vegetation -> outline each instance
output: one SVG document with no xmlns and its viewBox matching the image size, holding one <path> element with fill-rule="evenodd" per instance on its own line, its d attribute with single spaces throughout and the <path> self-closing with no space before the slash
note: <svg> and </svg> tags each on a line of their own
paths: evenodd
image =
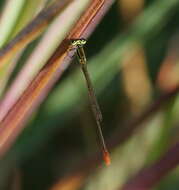
<svg viewBox="0 0 179 190">
<path fill-rule="evenodd" d="M 68 190 L 83 189 L 114 190 L 118 189 L 125 190 L 145 190 L 152 189 L 173 190 L 179 188 L 179 183 L 177 179 L 179 158 L 178 125 L 179 103 L 178 95 L 179 87 L 178 45 L 179 41 L 178 32 L 179 0 L 157 0 L 153 1 L 143 0 L 91 0 L 55 0 L 51 1 L 41 0 L 34 1 L 16 0 L 0 0 L 1 13 L 0 18 L 0 139 L 0 189 L 7 190 L 33 189 L 54 190 L 63 189 Z M 103 131 L 111 157 L 111 165 L 107 167 L 103 161 L 96 133 L 96 124 L 91 111 L 84 79 L 78 61 L 75 57 L 75 49 L 71 47 L 71 39 L 87 38 L 85 49 L 89 71 L 103 116 Z"/>
</svg>

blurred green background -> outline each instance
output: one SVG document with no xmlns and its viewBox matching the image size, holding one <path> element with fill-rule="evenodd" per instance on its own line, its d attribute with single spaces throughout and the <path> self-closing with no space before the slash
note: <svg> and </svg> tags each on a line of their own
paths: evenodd
<svg viewBox="0 0 179 190">
<path fill-rule="evenodd" d="M 178 49 L 179 45 L 179 0 L 173 0 L 169 1 L 163 0 L 117 0 L 113 5 L 89 38 L 85 47 L 90 72 L 98 99 L 104 117 L 103 128 L 104 135 L 107 139 L 119 127 L 122 134 L 124 124 L 143 112 L 161 94 L 173 89 L 179 82 Z M 36 113 L 33 114 L 27 126 L 7 155 L 1 162 L 0 181 L 0 185 L 1 189 L 12 189 L 10 183 L 15 183 L 16 189 L 35 190 L 40 189 L 44 190 L 51 189 L 56 181 L 68 173 L 88 156 L 100 149 L 96 141 L 95 126 L 95 122 L 89 106 L 86 86 L 76 58 L 73 61 L 45 100 L 40 106 Z M 143 124 L 143 127 L 139 130 L 121 146 L 116 148 L 111 151 L 112 165 L 108 168 L 102 165 L 81 181 L 82 187 L 73 189 L 83 189 L 88 190 L 95 189 L 99 189 L 111 190 L 119 188 L 134 174 L 142 167 L 154 162 L 157 159 L 173 144 L 178 141 L 179 121 L 178 117 L 179 111 L 179 99 L 176 97 L 166 104 L 160 112 Z M 179 189 L 178 170 L 177 168 L 164 179 L 153 189 L 162 190 L 172 190 Z M 15 69 L 5 89 L 7 89 L 30 54 L 40 40 L 40 38 L 28 46 L 21 56 Z M 6 1 L 0 0 L 1 12 Z M 42 4 L 46 1 L 37 1 L 37 3 Z"/>
</svg>

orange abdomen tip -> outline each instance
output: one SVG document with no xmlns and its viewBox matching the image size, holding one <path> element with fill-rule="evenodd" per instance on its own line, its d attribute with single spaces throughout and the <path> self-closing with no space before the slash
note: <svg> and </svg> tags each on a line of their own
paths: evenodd
<svg viewBox="0 0 179 190">
<path fill-rule="evenodd" d="M 108 167 L 111 163 L 110 154 L 109 155 L 108 151 L 104 151 L 103 154 L 103 158 L 105 162 L 105 163 Z"/>
</svg>

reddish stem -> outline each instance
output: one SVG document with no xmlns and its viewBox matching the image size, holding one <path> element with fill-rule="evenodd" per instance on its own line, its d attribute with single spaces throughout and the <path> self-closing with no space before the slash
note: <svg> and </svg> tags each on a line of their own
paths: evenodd
<svg viewBox="0 0 179 190">
<path fill-rule="evenodd" d="M 39 73 L 29 86 L 24 92 L 19 99 L 6 115 L 0 124 L 1 128 L 0 129 L 0 156 L 3 156 L 7 150 L 8 150 L 24 127 L 25 123 L 26 123 L 28 118 L 37 107 L 43 100 L 54 84 L 62 74 L 68 65 L 71 59 L 68 55 L 68 52 L 70 48 L 69 39 L 87 37 L 90 33 L 88 30 L 92 31 L 94 29 L 93 20 L 97 24 L 104 14 L 112 4 L 113 0 L 93 0 L 90 5 L 85 12 L 81 17 L 73 29 L 65 40 L 60 44 L 58 48 L 54 54 L 48 62 L 48 63 Z M 103 14 L 98 13 L 103 11 Z"/>
<path fill-rule="evenodd" d="M 177 144 L 170 148 L 168 152 L 158 161 L 156 162 L 152 165 L 147 168 L 142 169 L 137 175 L 130 180 L 129 181 L 126 185 L 124 185 L 122 189 L 120 187 L 120 190 L 149 190 L 159 182 L 161 178 L 165 177 L 167 174 L 179 164 L 179 143 L 177 143 Z"/>
</svg>

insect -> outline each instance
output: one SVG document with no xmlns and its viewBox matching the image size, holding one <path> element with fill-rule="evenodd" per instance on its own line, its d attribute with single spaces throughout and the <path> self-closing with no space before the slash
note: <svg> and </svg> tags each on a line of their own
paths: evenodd
<svg viewBox="0 0 179 190">
<path fill-rule="evenodd" d="M 85 53 L 83 46 L 86 44 L 86 40 L 84 39 L 74 39 L 76 40 L 71 40 L 72 47 L 73 46 L 77 48 L 77 50 L 76 51 L 79 63 L 80 63 L 81 68 L 84 75 L 88 90 L 89 99 L 92 111 L 96 121 L 97 127 L 97 133 L 102 151 L 103 155 L 103 158 L 106 164 L 106 165 L 110 165 L 110 157 L 105 143 L 103 135 L 101 126 L 102 120 L 102 114 L 96 98 L 95 93 L 90 76 L 88 70 L 87 65 L 87 61 Z"/>
</svg>

